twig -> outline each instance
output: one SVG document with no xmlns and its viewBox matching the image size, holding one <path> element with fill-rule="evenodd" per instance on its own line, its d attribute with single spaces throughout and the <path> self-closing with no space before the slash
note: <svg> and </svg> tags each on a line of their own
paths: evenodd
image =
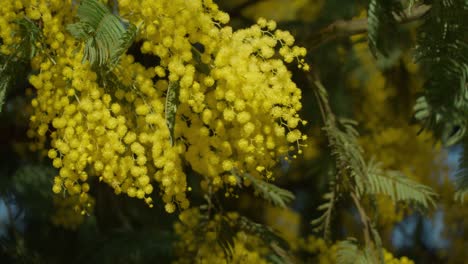
<svg viewBox="0 0 468 264">
<path fill-rule="evenodd" d="M 336 119 L 334 114 L 329 104 L 328 99 L 328 95 L 326 91 L 326 89 L 320 81 L 318 77 L 316 72 L 313 72 L 314 76 L 308 75 L 307 77 L 310 82 L 312 82 L 315 87 L 313 90 L 316 97 L 321 114 L 324 124 L 325 125 L 331 125 L 335 126 L 336 122 Z"/>
<path fill-rule="evenodd" d="M 364 209 L 360 203 L 359 200 L 354 191 L 352 191 L 351 194 L 350 194 L 356 207 L 358 210 L 362 224 L 363 224 L 363 231 L 366 245 L 371 245 L 370 242 L 371 242 L 370 238 L 370 234 L 369 230 L 370 230 L 369 218 L 366 213 Z"/>
<path fill-rule="evenodd" d="M 307 40 L 313 50 L 314 49 L 337 38 L 347 37 L 358 34 L 365 33 L 367 32 L 368 28 L 367 18 L 362 18 L 360 19 L 355 19 L 347 21 L 343 20 L 339 20 L 332 23 L 311 36 Z M 422 4 L 410 10 L 405 10 L 401 16 L 396 16 L 396 19 L 399 23 L 404 24 L 412 22 L 421 18 L 425 14 L 429 11 L 430 7 L 431 6 Z"/>
</svg>

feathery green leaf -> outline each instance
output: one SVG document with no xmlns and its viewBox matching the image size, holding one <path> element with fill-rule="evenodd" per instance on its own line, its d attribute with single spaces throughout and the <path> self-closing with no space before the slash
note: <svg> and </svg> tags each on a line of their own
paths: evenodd
<svg viewBox="0 0 468 264">
<path fill-rule="evenodd" d="M 405 201 L 419 205 L 424 208 L 428 208 L 435 205 L 434 199 L 436 196 L 432 189 L 422 184 L 416 182 L 404 176 L 401 172 L 388 170 L 385 171 L 380 168 L 378 163 L 371 160 L 368 165 L 368 183 L 365 189 L 366 193 L 371 194 L 381 194 L 388 195 L 394 202 Z"/>
<path fill-rule="evenodd" d="M 373 263 L 371 255 L 368 249 L 361 250 L 357 244 L 357 241 L 353 238 L 346 239 L 348 240 L 341 241 L 336 245 L 338 246 L 337 253 L 337 264 L 368 264 Z"/>
<path fill-rule="evenodd" d="M 134 41 L 138 33 L 139 27 L 136 26 L 132 24 L 129 24 L 124 34 L 120 37 L 119 42 L 119 46 L 116 51 L 112 53 L 111 60 L 111 64 L 112 66 L 116 65 L 119 61 L 121 56 L 130 48 Z"/>
<path fill-rule="evenodd" d="M 44 45 L 43 40 L 43 35 L 41 29 L 32 21 L 26 17 L 14 21 L 18 24 L 20 29 L 18 33 L 22 39 L 16 48 L 15 55 L 21 59 L 29 61 L 37 54 L 38 50 L 37 43 Z"/>
<path fill-rule="evenodd" d="M 322 215 L 319 217 L 311 221 L 311 223 L 314 227 L 314 231 L 318 232 L 323 231 L 324 236 L 327 240 L 328 239 L 330 232 L 330 226 L 333 209 L 336 202 L 335 184 L 332 184 L 332 191 L 329 192 L 324 194 L 323 197 L 325 199 L 325 203 L 321 204 L 318 208 L 319 211 L 323 211 Z"/>
<path fill-rule="evenodd" d="M 268 245 L 272 243 L 274 243 L 283 248 L 287 248 L 288 247 L 288 243 L 282 238 L 278 235 L 270 228 L 264 225 L 255 222 L 248 218 L 244 216 L 241 216 L 238 221 L 239 229 L 258 236 Z"/>
<path fill-rule="evenodd" d="M 455 0 L 451 1 L 435 0 L 430 10 L 425 16 L 425 20 L 418 33 L 418 43 L 416 47 L 415 58 L 422 65 L 426 75 L 426 81 L 424 85 L 424 96 L 417 101 L 415 118 L 422 122 L 426 128 L 432 129 L 439 138 L 447 145 L 458 143 L 466 132 L 468 123 L 468 67 L 468 19 L 468 2 L 463 0 Z"/>
<path fill-rule="evenodd" d="M 43 35 L 41 29 L 32 21 L 26 17 L 14 21 L 19 27 L 18 31 L 12 34 L 20 37 L 21 41 L 11 47 L 13 52 L 12 54 L 8 55 L 0 54 L 0 112 L 2 111 L 3 105 L 5 102 L 9 87 L 14 83 L 17 77 L 28 73 L 24 71 L 32 58 L 38 53 L 41 48 L 37 44 L 44 45 L 43 40 Z"/>
<path fill-rule="evenodd" d="M 80 3 L 77 13 L 78 23 L 67 25 L 67 30 L 76 38 L 85 42 L 83 61 L 89 61 L 92 66 L 109 66 L 110 69 L 115 66 L 120 58 L 131 45 L 133 42 L 137 33 L 137 27 L 129 23 L 127 30 L 126 30 L 122 21 L 115 15 L 103 4 L 96 0 L 85 0 Z"/>
<path fill-rule="evenodd" d="M 398 38 L 398 29 L 399 25 L 396 19 L 395 15 L 403 15 L 403 7 L 399 1 L 389 0 L 371 0 L 369 4 L 368 13 L 368 32 L 369 46 L 370 50 L 375 57 L 379 54 L 386 56 L 388 56 L 394 47 L 395 43 L 399 43 L 398 41 L 394 41 Z"/>
<path fill-rule="evenodd" d="M 268 183 L 262 180 L 258 179 L 254 177 L 249 174 L 245 174 L 246 178 L 251 181 L 254 188 L 257 193 L 261 194 L 264 199 L 270 202 L 274 205 L 281 207 L 287 207 L 287 203 L 291 202 L 294 198 L 294 195 L 290 191 L 280 188 L 273 184 Z"/>
<path fill-rule="evenodd" d="M 236 234 L 236 233 L 231 226 L 229 222 L 230 219 L 228 219 L 224 215 L 221 219 L 221 220 L 218 232 L 217 241 L 218 245 L 220 246 L 224 253 L 226 260 L 231 260 L 233 256 L 234 246 L 234 238 Z"/>
<path fill-rule="evenodd" d="M 291 258 L 288 253 L 286 249 L 288 248 L 288 242 L 283 239 L 270 228 L 267 226 L 257 223 L 246 217 L 242 216 L 238 219 L 238 229 L 251 234 L 260 238 L 267 246 L 271 248 L 272 252 L 274 253 L 271 257 L 275 260 L 280 260 L 280 263 L 291 263 Z"/>
<path fill-rule="evenodd" d="M 327 133 L 332 153 L 335 157 L 339 173 L 343 173 L 350 176 L 353 180 L 359 193 L 363 192 L 365 182 L 367 177 L 366 174 L 366 165 L 362 153 L 362 149 L 358 143 L 357 139 L 359 134 L 355 128 L 356 122 L 352 120 L 342 119 L 337 122 L 340 127 L 331 124 L 327 124 L 324 129 Z"/>
</svg>

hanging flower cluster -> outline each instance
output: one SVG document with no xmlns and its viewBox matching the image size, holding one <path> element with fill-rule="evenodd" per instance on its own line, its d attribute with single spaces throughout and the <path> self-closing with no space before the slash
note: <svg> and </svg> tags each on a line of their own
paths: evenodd
<svg viewBox="0 0 468 264">
<path fill-rule="evenodd" d="M 83 214 L 90 206 L 90 181 L 95 177 L 112 187 L 116 194 L 123 194 L 145 200 L 151 207 L 153 203 L 151 195 L 157 185 L 167 212 L 172 213 L 178 208 L 185 209 L 190 206 L 186 194 L 188 187 L 184 166 L 189 166 L 203 177 L 202 188 L 224 189 L 234 193 L 234 187 L 250 183 L 241 176 L 247 173 L 256 178 L 271 178 L 271 172 L 278 160 L 299 149 L 306 138 L 297 128 L 305 122 L 298 115 L 301 105 L 301 92 L 292 80 L 286 64 L 295 62 L 304 70 L 310 70 L 302 58 L 307 54 L 305 49 L 294 45 L 294 37 L 288 32 L 277 29 L 275 22 L 261 19 L 250 28 L 235 30 L 226 25 L 229 21 L 229 15 L 223 12 L 210 0 L 135 1 L 123 0 L 118 1 L 119 12 L 122 19 L 140 27 L 134 45 L 140 45 L 142 53 L 156 56 L 153 66 L 144 66 L 131 55 L 123 55 L 112 72 L 115 85 L 103 84 L 103 78 L 88 61 L 83 62 L 83 43 L 72 36 L 65 26 L 76 22 L 75 14 L 80 5 L 70 0 L 7 0 L 0 8 L 2 53 L 10 53 L 12 45 L 21 40 L 13 34 L 18 28 L 15 20 L 24 16 L 41 28 L 44 40 L 36 45 L 40 51 L 32 60 L 32 68 L 37 73 L 29 77 L 30 83 L 36 89 L 37 97 L 32 100 L 33 111 L 28 134 L 34 141 L 31 148 L 45 151 L 59 172 L 54 181 L 53 191 L 79 197 Z M 167 98 L 171 85 L 177 87 L 178 104 L 172 132 L 168 127 L 167 112 Z"/>
</svg>

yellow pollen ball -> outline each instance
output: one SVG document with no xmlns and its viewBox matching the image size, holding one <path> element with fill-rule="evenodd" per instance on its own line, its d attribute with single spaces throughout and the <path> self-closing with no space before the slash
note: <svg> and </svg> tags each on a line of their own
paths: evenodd
<svg viewBox="0 0 468 264">
<path fill-rule="evenodd" d="M 237 177 L 233 175 L 229 175 L 228 178 L 228 180 L 229 184 L 234 185 L 238 184 L 237 183 Z"/>
<path fill-rule="evenodd" d="M 172 203 L 167 203 L 165 206 L 165 208 L 166 212 L 171 213 L 175 212 L 175 208 L 176 209 L 174 204 Z"/>
<path fill-rule="evenodd" d="M 54 184 L 52 188 L 52 190 L 55 194 L 59 194 L 62 190 L 62 187 L 60 185 Z"/>
</svg>

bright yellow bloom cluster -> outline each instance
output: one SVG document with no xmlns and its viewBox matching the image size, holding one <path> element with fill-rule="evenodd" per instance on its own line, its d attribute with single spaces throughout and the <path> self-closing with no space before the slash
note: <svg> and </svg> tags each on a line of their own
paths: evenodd
<svg viewBox="0 0 468 264">
<path fill-rule="evenodd" d="M 296 128 L 300 120 L 296 113 L 300 108 L 300 91 L 291 81 L 291 77 L 282 60 L 272 57 L 276 54 L 275 47 L 280 44 L 279 53 L 287 63 L 306 54 L 304 48 L 292 47 L 294 39 L 288 32 L 277 30 L 274 22 L 260 19 L 258 23 L 250 28 L 233 32 L 231 28 L 223 25 L 229 21 L 229 15 L 218 10 L 217 6 L 210 1 L 192 1 L 160 2 L 150 1 L 132 2 L 122 1 L 120 6 L 122 15 L 135 23 L 143 22 L 142 39 L 142 52 L 157 55 L 161 60 L 161 64 L 154 68 L 159 77 L 167 76 L 170 81 L 180 81 L 180 104 L 177 115 L 183 117 L 176 121 L 176 138 L 181 138 L 185 148 L 182 154 L 194 170 L 205 176 L 203 187 L 211 185 L 216 189 L 225 185 L 236 185 L 242 182 L 237 175 L 248 172 L 257 177 L 270 175 L 269 168 L 273 167 L 278 156 L 286 155 L 288 149 L 287 141 L 298 144 L 302 136 Z M 207 67 L 210 72 L 198 72 L 197 67 L 200 63 L 194 59 L 194 53 L 200 56 L 201 63 Z M 300 67 L 309 68 L 300 59 Z M 202 45 L 202 53 L 195 44 Z"/>
<path fill-rule="evenodd" d="M 198 209 L 190 209 L 182 212 L 179 216 L 180 222 L 176 222 L 174 226 L 176 234 L 180 237 L 180 241 L 175 245 L 176 251 L 179 257 L 175 263 L 183 264 L 188 263 L 224 264 L 229 263 L 268 263 L 264 257 L 267 249 L 259 238 L 248 234 L 242 231 L 237 232 L 234 237 L 234 242 L 232 250 L 232 258 L 228 263 L 225 254 L 218 241 L 218 237 L 219 232 L 226 232 L 226 230 L 221 230 L 221 215 L 215 215 L 214 218 L 206 223 L 202 223 L 203 220 Z M 228 213 L 224 221 L 232 228 L 239 217 L 238 213 Z M 204 226 L 203 229 L 199 229 L 201 224 Z"/>
<path fill-rule="evenodd" d="M 15 39 L 7 36 L 16 29 L 13 19 L 24 15 L 37 24 L 45 35 L 44 51 L 32 59 L 32 67 L 39 72 L 30 77 L 30 83 L 37 89 L 37 97 L 31 101 L 34 110 L 28 135 L 36 141 L 31 147 L 36 150 L 47 149 L 47 154 L 59 172 L 54 182 L 53 191 L 59 193 L 65 190 L 72 196 L 78 195 L 82 212 L 87 210 L 91 177 L 95 176 L 113 188 L 116 194 L 122 193 L 145 200 L 152 207 L 153 181 L 158 182 L 166 211 L 172 213 L 178 208 L 185 209 L 190 205 L 185 193 L 188 188 L 183 166 L 184 162 L 204 177 L 202 187 L 212 186 L 215 190 L 225 187 L 230 192 L 235 185 L 248 184 L 241 176 L 247 172 L 254 177 L 271 177 L 271 170 L 279 159 L 288 156 L 290 151 L 299 149 L 306 138 L 297 128 L 304 122 L 299 116 L 301 93 L 292 80 L 286 64 L 296 61 L 303 70 L 310 69 L 302 58 L 306 53 L 306 49 L 294 46 L 294 38 L 289 32 L 276 29 L 276 22 L 261 19 L 250 28 L 234 31 L 227 25 L 230 17 L 219 9 L 211 0 L 140 1 L 118 0 L 121 17 L 141 27 L 137 38 L 143 53 L 155 55 L 160 59 L 151 67 L 145 67 L 126 54 L 113 71 L 120 85 L 103 82 L 87 63 L 82 63 L 83 44 L 74 39 L 64 27 L 73 22 L 77 5 L 72 5 L 72 1 L 44 0 L 8 0 L 0 9 L 3 45 L 1 51 L 6 52 Z M 176 81 L 180 87 L 179 104 L 175 124 L 174 146 L 165 119 L 165 99 L 168 86 Z"/>
<path fill-rule="evenodd" d="M 43 24 L 43 32 L 49 35 L 54 34 L 55 38 L 47 38 L 46 43 L 53 49 L 57 49 L 64 40 L 63 28 L 63 24 L 59 25 L 58 22 L 62 22 L 63 18 L 66 17 L 70 18 L 71 12 L 70 6 L 72 1 L 68 0 L 9 0 L 3 1 L 0 7 L 0 28 L 2 29 L 0 32 L 0 38 L 3 44 L 0 47 L 0 52 L 4 54 L 9 54 L 14 51 L 11 49 L 12 45 L 20 42 L 22 37 L 19 33 L 19 28 L 18 24 L 14 23 L 16 20 L 25 17 L 34 21 L 41 21 Z M 61 12 L 55 13 L 52 16 L 51 10 L 61 10 Z M 38 47 L 41 43 L 35 43 Z"/>
<path fill-rule="evenodd" d="M 394 257 L 391 252 L 388 252 L 388 251 L 384 249 L 384 260 L 386 264 L 414 264 L 414 262 L 406 257 L 404 256 L 400 258 L 399 259 Z"/>
<path fill-rule="evenodd" d="M 305 55 L 305 48 L 293 47 L 294 39 L 287 31 L 276 30 L 274 21 L 259 20 L 257 25 L 233 32 L 231 28 L 223 25 L 229 21 L 229 15 L 218 10 L 217 6 L 210 1 L 149 1 L 133 2 L 121 1 L 121 12 L 124 17 L 128 16 L 133 23 L 140 23 L 143 18 L 142 52 L 157 55 L 161 60 L 161 64 L 154 69 L 160 77 L 167 76 L 170 81 L 180 80 L 180 105 L 178 113 L 182 118 L 176 122 L 176 137 L 183 139 L 186 149 L 183 154 L 194 170 L 208 177 L 204 185 L 211 184 L 216 188 L 226 185 L 237 185 L 242 180 L 231 173 L 235 170 L 240 174 L 248 172 L 255 176 L 270 176 L 270 169 L 276 162 L 277 157 L 285 155 L 288 151 L 288 142 L 298 144 L 302 137 L 297 127 L 301 120 L 296 113 L 301 107 L 300 101 L 301 95 L 300 91 L 291 80 L 291 75 L 284 63 L 299 59 L 300 67 L 309 68 L 298 58 Z M 204 73 L 196 72 L 197 63 L 193 57 L 193 52 L 200 53 L 200 61 L 211 70 Z M 202 53 L 193 44 L 202 44 Z M 281 57 L 275 57 L 277 45 Z M 256 168 L 268 168 L 264 170 Z"/>
<path fill-rule="evenodd" d="M 336 263 L 337 253 L 338 248 L 336 244 L 328 245 L 322 238 L 318 238 L 312 235 L 307 237 L 307 239 L 301 239 L 299 242 L 299 249 L 307 252 L 317 257 L 313 261 L 313 263 L 325 264 L 329 264 Z M 398 259 L 393 256 L 391 252 L 390 252 L 383 248 L 384 258 L 384 263 L 389 264 L 414 264 L 413 261 L 404 256 Z"/>
</svg>

